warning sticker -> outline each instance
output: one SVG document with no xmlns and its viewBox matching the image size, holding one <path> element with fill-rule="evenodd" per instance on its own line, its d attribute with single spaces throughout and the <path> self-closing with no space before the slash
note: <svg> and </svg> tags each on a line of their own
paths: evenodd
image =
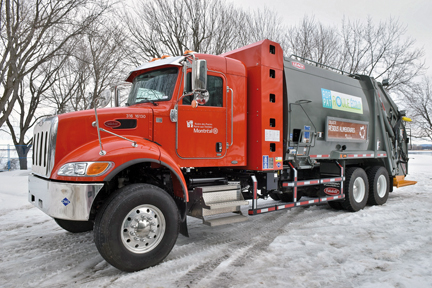
<svg viewBox="0 0 432 288">
<path fill-rule="evenodd" d="M 276 167 L 278 169 L 282 168 L 282 157 L 275 157 Z"/>
<path fill-rule="evenodd" d="M 263 169 L 274 169 L 274 159 L 273 157 L 269 157 L 268 155 L 263 155 Z"/>
<path fill-rule="evenodd" d="M 269 157 L 268 155 L 264 155 L 263 158 L 263 169 L 269 169 Z"/>
<path fill-rule="evenodd" d="M 280 140 L 280 132 L 279 130 L 275 130 L 265 129 L 265 141 L 272 142 L 279 142 Z"/>
</svg>

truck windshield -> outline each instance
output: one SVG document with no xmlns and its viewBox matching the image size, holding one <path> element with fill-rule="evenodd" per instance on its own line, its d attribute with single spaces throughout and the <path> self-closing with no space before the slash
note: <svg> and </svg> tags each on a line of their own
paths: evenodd
<svg viewBox="0 0 432 288">
<path fill-rule="evenodd" d="M 133 84 L 130 92 L 127 104 L 130 106 L 135 104 L 147 102 L 151 102 L 171 99 L 174 89 L 179 69 L 176 67 L 171 67 L 158 70 L 154 70 L 140 75 L 133 80 Z"/>
</svg>

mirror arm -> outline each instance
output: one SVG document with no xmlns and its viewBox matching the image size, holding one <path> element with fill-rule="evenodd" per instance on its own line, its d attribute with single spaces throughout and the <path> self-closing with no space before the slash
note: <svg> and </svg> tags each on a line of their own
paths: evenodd
<svg viewBox="0 0 432 288">
<path fill-rule="evenodd" d="M 136 148 L 138 146 L 136 142 L 114 133 L 106 130 L 102 128 L 100 128 L 99 123 L 97 112 L 97 108 L 96 101 L 100 101 L 100 97 L 96 97 L 94 101 L 94 106 L 96 122 L 95 120 L 92 124 L 93 127 L 96 126 L 98 137 L 98 139 L 101 151 L 100 150 L 99 155 L 103 156 L 107 154 L 107 152 L 103 150 L 102 142 L 101 140 L 100 131 L 103 131 L 110 134 L 118 137 L 125 140 L 132 142 L 132 147 Z"/>
<path fill-rule="evenodd" d="M 99 155 L 103 156 L 106 155 L 106 151 L 103 150 L 103 148 L 100 133 L 99 120 L 98 122 L 97 107 L 96 103 L 99 99 L 99 97 L 98 97 L 94 99 L 94 106 L 96 122 L 96 126 L 98 135 L 98 139 L 101 151 L 100 150 Z"/>
</svg>

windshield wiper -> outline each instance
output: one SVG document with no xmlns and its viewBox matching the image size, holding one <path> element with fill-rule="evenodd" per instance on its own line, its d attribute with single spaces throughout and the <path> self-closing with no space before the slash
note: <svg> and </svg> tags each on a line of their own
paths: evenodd
<svg viewBox="0 0 432 288">
<path fill-rule="evenodd" d="M 145 100 L 136 103 L 134 104 L 138 104 L 147 102 L 151 102 L 154 106 L 158 106 L 159 104 L 152 100 L 148 98 L 142 98 Z"/>
</svg>

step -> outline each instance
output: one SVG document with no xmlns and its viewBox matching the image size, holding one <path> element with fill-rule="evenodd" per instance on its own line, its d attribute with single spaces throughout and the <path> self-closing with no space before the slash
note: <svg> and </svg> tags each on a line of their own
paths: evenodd
<svg viewBox="0 0 432 288">
<path fill-rule="evenodd" d="M 250 203 L 246 200 L 239 200 L 237 201 L 233 201 L 223 202 L 213 203 L 207 204 L 209 210 L 224 208 L 229 207 L 234 207 L 243 205 L 247 205 Z M 205 209 L 207 208 L 202 208 Z"/>
<path fill-rule="evenodd" d="M 233 215 L 235 216 L 230 216 L 221 218 L 217 218 L 208 220 L 203 220 L 203 224 L 214 227 L 215 226 L 217 226 L 229 224 L 241 222 L 248 220 L 248 217 L 243 215 Z"/>
<path fill-rule="evenodd" d="M 202 195 L 203 199 L 207 205 L 214 203 L 227 202 L 239 200 L 243 198 L 241 194 L 240 188 L 235 190 L 228 190 L 213 192 L 207 192 Z"/>
<path fill-rule="evenodd" d="M 218 191 L 235 190 L 240 189 L 240 185 L 236 184 L 227 184 L 229 185 L 225 185 L 209 186 L 199 187 L 199 189 L 201 189 L 203 193 L 214 192 Z"/>
</svg>

